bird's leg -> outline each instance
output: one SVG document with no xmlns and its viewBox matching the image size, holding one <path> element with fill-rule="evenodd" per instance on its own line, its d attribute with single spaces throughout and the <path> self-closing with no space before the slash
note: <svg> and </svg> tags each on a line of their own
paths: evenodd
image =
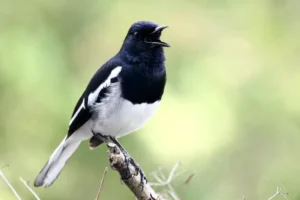
<svg viewBox="0 0 300 200">
<path fill-rule="evenodd" d="M 100 133 L 96 133 L 92 130 L 93 135 L 95 135 L 92 137 L 106 143 L 110 142 L 110 137 L 105 135 L 103 135 Z M 91 140 L 90 142 L 92 142 Z"/>
<path fill-rule="evenodd" d="M 129 163 L 131 163 L 136 169 L 136 174 L 134 175 L 138 175 L 138 173 L 140 173 L 141 181 L 140 179 L 140 184 L 142 188 L 143 191 L 144 181 L 145 180 L 147 184 L 147 179 L 142 169 L 134 160 L 128 153 L 124 148 L 117 140 L 115 137 L 109 136 L 111 141 L 117 145 L 120 149 L 122 153 L 123 153 L 125 157 L 125 161 L 127 165 L 128 171 L 129 169 Z M 126 179 L 132 178 L 130 177 Z"/>
<path fill-rule="evenodd" d="M 96 133 L 92 131 L 93 135 L 90 139 L 89 142 L 89 147 L 92 151 L 94 149 L 100 145 L 104 142 L 106 141 L 103 141 L 108 139 L 103 137 L 106 137 L 100 134 L 101 133 Z"/>
</svg>

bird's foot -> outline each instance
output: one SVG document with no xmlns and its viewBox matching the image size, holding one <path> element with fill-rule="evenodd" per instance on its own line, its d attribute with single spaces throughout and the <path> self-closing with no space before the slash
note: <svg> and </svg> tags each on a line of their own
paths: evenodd
<svg viewBox="0 0 300 200">
<path fill-rule="evenodd" d="M 99 133 L 94 133 L 96 132 L 92 131 L 93 135 L 90 139 L 89 143 L 89 147 L 92 151 L 94 149 L 104 142 L 108 142 L 109 138 L 108 136 L 103 135 Z"/>
<path fill-rule="evenodd" d="M 148 182 L 147 181 L 145 174 L 142 169 L 134 160 L 122 146 L 116 139 L 116 138 L 109 136 L 110 141 L 111 141 L 118 146 L 120 150 L 123 154 L 125 158 L 125 161 L 127 169 L 127 177 L 123 177 L 122 176 L 121 181 L 125 181 L 131 178 L 140 174 L 140 182 L 141 190 L 142 192 L 144 188 L 144 184 Z M 130 164 L 135 167 L 136 172 L 135 174 L 131 174 L 131 172 L 129 168 L 129 164 Z"/>
<path fill-rule="evenodd" d="M 122 179 L 122 181 L 125 181 L 135 176 L 140 175 L 140 182 L 141 190 L 142 192 L 144 188 L 144 184 L 147 183 L 147 179 L 145 175 L 145 174 L 142 169 L 134 160 L 126 151 L 122 149 L 122 153 L 124 154 L 125 158 L 125 162 L 127 166 L 127 169 L 129 173 L 127 173 L 131 175 L 130 176 Z M 135 168 L 136 172 L 135 174 L 131 174 L 129 167 L 129 164 L 133 165 Z"/>
<path fill-rule="evenodd" d="M 92 130 L 93 136 L 94 138 L 103 141 L 101 142 L 106 142 L 106 143 L 110 141 L 110 136 L 104 135 L 103 135 L 100 133 L 96 133 L 93 131 Z"/>
</svg>

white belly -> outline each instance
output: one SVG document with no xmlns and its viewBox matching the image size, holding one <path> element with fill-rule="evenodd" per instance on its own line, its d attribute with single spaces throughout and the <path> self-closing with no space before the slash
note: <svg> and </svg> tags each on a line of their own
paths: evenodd
<svg viewBox="0 0 300 200">
<path fill-rule="evenodd" d="M 97 133 L 101 133 L 103 135 L 110 135 L 115 137 L 119 137 L 125 135 L 134 131 L 142 127 L 153 115 L 157 109 L 159 105 L 159 100 L 151 104 L 144 103 L 140 104 L 133 104 L 129 101 L 116 94 L 118 94 L 117 88 L 115 88 L 114 95 L 108 97 L 95 108 L 98 114 L 93 120 L 93 131 Z"/>
</svg>

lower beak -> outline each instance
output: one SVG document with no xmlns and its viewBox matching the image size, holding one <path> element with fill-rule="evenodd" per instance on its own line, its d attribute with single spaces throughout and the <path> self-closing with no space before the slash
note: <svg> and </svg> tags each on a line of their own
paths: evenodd
<svg viewBox="0 0 300 200">
<path fill-rule="evenodd" d="M 166 47 L 170 47 L 170 45 L 162 41 L 159 40 L 151 42 L 151 44 L 153 44 L 155 46 L 161 46 Z"/>
</svg>

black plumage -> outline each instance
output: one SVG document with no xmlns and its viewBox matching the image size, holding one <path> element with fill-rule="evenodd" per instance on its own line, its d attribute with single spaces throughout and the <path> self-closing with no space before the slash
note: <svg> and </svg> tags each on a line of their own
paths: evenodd
<svg viewBox="0 0 300 200">
<path fill-rule="evenodd" d="M 149 48 L 149 44 L 131 41 L 136 39 L 134 35 L 137 31 L 141 38 L 154 31 L 157 26 L 158 25 L 151 22 L 140 22 L 133 25 L 128 32 L 123 45 L 118 53 L 100 68 L 92 78 L 82 96 L 79 100 L 73 112 L 73 116 L 78 108 L 83 98 L 87 99 L 89 94 L 93 91 L 95 91 L 99 84 L 106 80 L 113 69 L 118 66 L 122 66 L 122 71 L 120 75 L 121 79 L 122 92 L 122 96 L 134 104 L 147 103 L 152 103 L 158 100 L 160 100 L 163 94 L 166 81 L 166 73 L 164 65 L 165 58 L 162 46 L 158 46 Z M 80 114 L 76 120 L 69 126 L 68 137 L 92 117 L 91 112 L 85 102 L 86 108 Z M 96 102 L 101 102 L 101 100 L 105 95 L 108 88 L 104 88 L 99 94 Z M 118 77 L 114 77 L 112 82 L 117 82 Z"/>
</svg>

